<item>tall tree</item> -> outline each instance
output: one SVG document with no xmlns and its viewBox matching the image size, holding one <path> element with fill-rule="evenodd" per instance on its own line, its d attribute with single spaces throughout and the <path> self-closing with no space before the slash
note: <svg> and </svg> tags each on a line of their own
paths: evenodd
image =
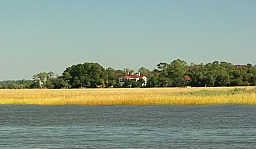
<svg viewBox="0 0 256 149">
<path fill-rule="evenodd" d="M 167 69 L 168 71 L 168 75 L 172 82 L 173 86 L 183 86 L 185 84 L 186 80 L 185 81 L 184 76 L 187 72 L 188 67 L 186 62 L 184 60 L 176 59 L 178 60 L 174 60 L 170 65 L 169 64 Z"/>
<path fill-rule="evenodd" d="M 83 64 L 72 65 L 71 67 L 66 68 L 66 69 L 63 73 L 63 77 L 66 82 L 69 82 L 72 88 L 87 87 L 92 87 L 105 86 L 107 81 L 108 77 L 106 70 L 100 65 L 97 63 L 89 63 L 87 62 Z"/>
<path fill-rule="evenodd" d="M 54 78 L 54 73 L 50 71 L 51 72 L 46 73 L 48 72 L 42 72 L 37 74 L 33 76 L 34 83 L 34 87 L 37 88 L 53 88 L 52 81 L 50 80 Z"/>
</svg>

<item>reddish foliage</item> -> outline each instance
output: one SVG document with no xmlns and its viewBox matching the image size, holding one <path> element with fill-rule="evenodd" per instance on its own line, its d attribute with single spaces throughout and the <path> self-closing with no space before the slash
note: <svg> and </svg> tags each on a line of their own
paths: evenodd
<svg viewBox="0 0 256 149">
<path fill-rule="evenodd" d="M 191 78 L 187 75 L 185 75 L 184 78 L 186 80 L 191 80 Z"/>
</svg>

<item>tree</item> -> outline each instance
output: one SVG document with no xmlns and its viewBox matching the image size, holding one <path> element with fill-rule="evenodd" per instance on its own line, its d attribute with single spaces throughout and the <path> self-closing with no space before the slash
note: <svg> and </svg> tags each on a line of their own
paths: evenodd
<svg viewBox="0 0 256 149">
<path fill-rule="evenodd" d="M 149 78 L 147 82 L 147 87 L 158 87 L 159 83 L 157 78 L 154 76 L 153 76 Z"/>
<path fill-rule="evenodd" d="M 54 87 L 52 83 L 52 79 L 54 78 L 54 73 L 50 71 L 51 72 L 45 73 L 47 72 L 42 72 L 37 74 L 33 76 L 34 83 L 33 87 L 36 88 L 52 88 Z"/>
<path fill-rule="evenodd" d="M 157 68 L 150 71 L 144 67 L 142 67 L 138 70 L 141 75 L 147 75 L 147 87 L 178 87 L 188 85 L 200 87 L 205 86 L 239 86 L 256 85 L 256 67 L 251 64 L 243 65 L 234 65 L 230 63 L 214 61 L 215 62 L 204 64 L 196 64 L 192 63 L 189 65 L 183 60 L 178 59 L 173 61 L 169 64 L 164 62 L 157 64 Z M 33 80 L 2 81 L 0 81 L 0 89 L 13 89 L 36 88 L 47 88 L 51 89 L 64 88 L 95 87 L 142 87 L 141 84 L 145 83 L 141 79 L 136 82 L 135 80 L 129 80 L 122 86 L 119 82 L 119 78 L 126 75 L 128 73 L 134 73 L 134 70 L 128 68 L 123 70 L 116 70 L 110 67 L 105 69 L 100 65 L 96 63 L 87 63 L 81 64 L 73 65 L 69 67 L 63 72 L 61 76 L 57 76 L 52 72 L 42 72 L 37 74 L 33 76 Z"/>
<path fill-rule="evenodd" d="M 65 68 L 67 69 L 63 72 L 62 76 L 65 81 L 70 84 L 72 88 L 87 87 L 92 87 L 94 88 L 98 86 L 105 86 L 106 83 L 108 79 L 108 75 L 106 71 L 102 66 L 97 63 L 89 63 L 87 62 L 83 64 L 72 65 L 71 67 Z"/>
<path fill-rule="evenodd" d="M 71 88 L 71 85 L 69 83 L 72 77 L 69 72 L 63 72 L 62 76 L 59 77 L 65 81 L 65 88 Z"/>
<path fill-rule="evenodd" d="M 58 78 L 54 78 L 52 84 L 53 82 L 53 88 L 55 89 L 68 88 L 66 81 L 61 77 L 56 77 Z"/>
<path fill-rule="evenodd" d="M 184 76 L 186 73 L 188 68 L 187 64 L 184 60 L 176 59 L 178 60 L 174 60 L 170 65 L 169 64 L 167 69 L 168 73 L 168 77 L 170 78 L 173 85 L 174 86 L 179 87 L 177 86 L 182 86 L 184 85 L 186 80 L 185 81 Z"/>
<path fill-rule="evenodd" d="M 132 87 L 133 81 L 129 79 L 127 79 L 124 84 L 124 85 L 122 86 L 127 88 L 128 87 Z"/>
<path fill-rule="evenodd" d="M 137 81 L 137 87 L 145 87 L 145 80 L 141 78 Z"/>
<path fill-rule="evenodd" d="M 159 63 L 157 66 L 159 70 L 157 71 L 159 72 L 155 71 L 155 72 L 157 76 L 156 77 L 158 80 L 159 86 L 164 87 L 170 86 L 172 85 L 171 83 L 171 79 L 168 74 L 168 68 L 169 64 L 165 63 Z"/>
<path fill-rule="evenodd" d="M 188 73 L 191 79 L 190 84 L 191 86 L 195 86 L 202 87 L 206 85 L 206 78 L 205 80 L 206 76 L 205 65 L 201 63 L 202 64 L 197 65 L 197 64 L 192 63 L 189 68 Z"/>
<path fill-rule="evenodd" d="M 142 67 L 140 68 L 139 68 L 138 72 L 142 75 L 146 75 L 147 76 L 151 75 L 151 74 L 150 70 L 146 69 L 148 68 Z"/>
<path fill-rule="evenodd" d="M 188 86 L 190 81 L 191 81 L 191 77 L 190 79 L 189 75 L 185 75 L 184 78 L 185 82 L 184 80 L 184 85 L 182 86 Z"/>
</svg>

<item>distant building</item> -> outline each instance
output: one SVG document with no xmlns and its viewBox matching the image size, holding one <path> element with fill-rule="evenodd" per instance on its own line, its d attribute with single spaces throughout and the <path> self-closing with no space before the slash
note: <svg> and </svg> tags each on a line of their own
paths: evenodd
<svg viewBox="0 0 256 149">
<path fill-rule="evenodd" d="M 121 76 L 119 79 L 119 83 L 123 85 L 124 84 L 126 80 L 135 80 L 136 82 L 140 79 L 143 79 L 144 80 L 144 84 L 143 82 L 142 86 L 146 86 L 147 81 L 147 77 L 145 76 L 140 76 L 140 73 L 136 74 L 129 75 L 131 74 L 129 74 L 125 76 Z"/>
<path fill-rule="evenodd" d="M 234 65 L 235 68 L 240 70 L 245 69 L 246 66 L 244 65 Z"/>
</svg>

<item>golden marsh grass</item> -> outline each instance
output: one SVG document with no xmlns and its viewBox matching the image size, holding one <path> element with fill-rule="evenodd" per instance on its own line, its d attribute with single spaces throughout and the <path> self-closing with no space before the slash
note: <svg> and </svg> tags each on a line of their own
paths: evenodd
<svg viewBox="0 0 256 149">
<path fill-rule="evenodd" d="M 209 104 L 256 104 L 256 87 L 242 87 L 236 88 L 232 87 L 210 88 L 202 88 L 196 87 L 198 88 L 125 88 L 91 89 L 62 89 L 58 90 L 40 89 L 31 89 L 9 90 L 0 90 L 0 104 L 28 104 L 51 105 L 63 105 L 67 104 L 86 105 L 136 105 L 159 104 L 184 104 L 188 105 Z"/>
</svg>

